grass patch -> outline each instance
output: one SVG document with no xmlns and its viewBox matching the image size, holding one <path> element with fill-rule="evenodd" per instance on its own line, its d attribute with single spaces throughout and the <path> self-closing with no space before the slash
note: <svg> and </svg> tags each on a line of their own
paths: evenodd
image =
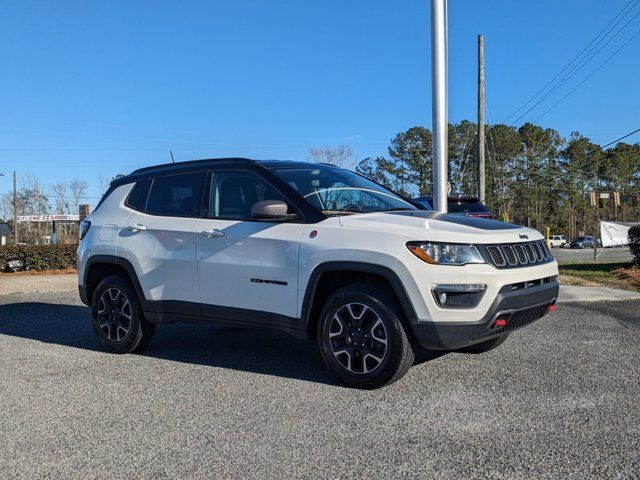
<svg viewBox="0 0 640 480">
<path fill-rule="evenodd" d="M 640 268 L 632 266 L 631 262 L 590 262 L 584 263 L 563 263 L 559 264 L 560 282 L 566 285 L 576 285 L 613 288 L 627 290 L 640 291 Z"/>
</svg>

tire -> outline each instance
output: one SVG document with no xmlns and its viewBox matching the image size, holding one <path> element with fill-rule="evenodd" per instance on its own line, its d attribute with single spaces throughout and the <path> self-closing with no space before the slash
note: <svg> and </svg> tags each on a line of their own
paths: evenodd
<svg viewBox="0 0 640 480">
<path fill-rule="evenodd" d="M 396 298 L 375 284 L 357 284 L 342 288 L 328 298 L 321 312 L 318 324 L 318 342 L 321 355 L 328 368 L 341 382 L 357 388 L 372 389 L 391 384 L 402 377 L 414 363 L 414 352 L 401 320 L 403 314 Z"/>
<path fill-rule="evenodd" d="M 92 324 L 99 341 L 110 351 L 116 353 L 129 353 L 140 350 L 148 345 L 154 335 L 155 327 L 144 318 L 137 295 L 129 280 L 121 275 L 110 275 L 100 282 L 92 297 Z"/>
<path fill-rule="evenodd" d="M 502 344 L 508 337 L 508 332 L 499 336 L 483 342 L 476 344 L 457 350 L 459 352 L 464 353 L 479 354 L 487 352 L 496 348 Z"/>
</svg>

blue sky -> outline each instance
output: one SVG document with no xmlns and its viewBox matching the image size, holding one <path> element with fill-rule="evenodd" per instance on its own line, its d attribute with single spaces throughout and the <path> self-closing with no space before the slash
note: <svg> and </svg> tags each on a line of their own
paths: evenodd
<svg viewBox="0 0 640 480">
<path fill-rule="evenodd" d="M 348 144 L 358 158 L 385 154 L 389 140 L 398 132 L 418 124 L 430 127 L 429 13 L 427 0 L 219 1 L 36 1 L 4 2 L 0 25 L 1 90 L 0 127 L 0 173 L 16 169 L 20 177 L 35 173 L 45 185 L 76 176 L 90 182 L 90 197 L 99 194 L 99 178 L 170 160 L 169 148 L 179 160 L 225 156 L 304 159 L 310 146 Z M 449 0 L 449 121 L 476 118 L 476 34 L 485 34 L 488 119 L 497 122 L 507 117 L 565 66 L 627 4 L 629 0 L 548 0 L 524 1 Z M 559 130 L 564 136 L 577 129 L 603 144 L 640 126 L 640 35 L 539 123 Z M 549 106 L 602 62 L 608 55 L 640 29 L 639 16 L 608 47 L 545 105 Z M 7 178 L 0 176 L 0 192 L 11 188 Z M 541 107 L 522 120 L 532 120 L 545 110 Z"/>
</svg>

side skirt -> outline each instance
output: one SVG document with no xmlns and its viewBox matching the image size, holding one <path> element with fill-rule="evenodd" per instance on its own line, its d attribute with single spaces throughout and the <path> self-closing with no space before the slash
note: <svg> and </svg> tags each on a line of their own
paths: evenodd
<svg viewBox="0 0 640 480">
<path fill-rule="evenodd" d="M 212 324 L 236 327 L 279 330 L 296 336 L 308 338 L 306 329 L 302 328 L 302 322 L 298 319 L 282 315 L 267 312 L 243 309 L 239 308 L 177 301 L 154 301 L 144 300 L 143 305 L 144 317 L 150 322 L 156 324 L 182 323 L 205 324 Z"/>
</svg>

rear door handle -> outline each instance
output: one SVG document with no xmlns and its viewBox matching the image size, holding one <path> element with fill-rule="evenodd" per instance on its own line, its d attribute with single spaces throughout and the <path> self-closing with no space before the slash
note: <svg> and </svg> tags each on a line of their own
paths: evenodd
<svg viewBox="0 0 640 480">
<path fill-rule="evenodd" d="M 224 237 L 225 233 L 222 231 L 218 229 L 209 229 L 199 232 L 203 235 L 210 238 L 217 238 Z"/>
<path fill-rule="evenodd" d="M 144 225 L 140 224 L 137 224 L 133 225 L 129 225 L 125 227 L 127 230 L 135 232 L 138 231 L 144 231 L 148 228 Z"/>
</svg>

